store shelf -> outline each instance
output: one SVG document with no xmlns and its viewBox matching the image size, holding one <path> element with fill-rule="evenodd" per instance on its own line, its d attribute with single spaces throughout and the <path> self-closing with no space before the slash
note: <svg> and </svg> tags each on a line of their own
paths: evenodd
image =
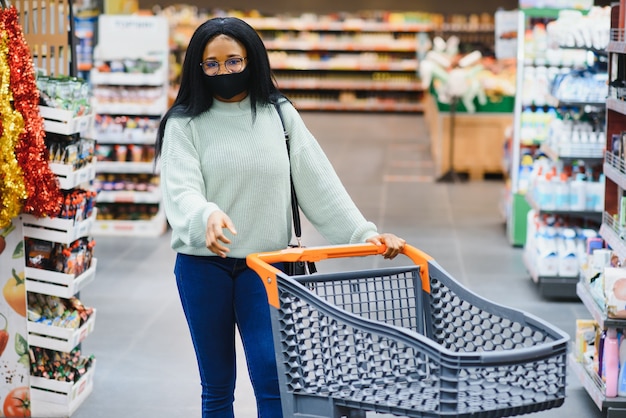
<svg viewBox="0 0 626 418">
<path fill-rule="evenodd" d="M 328 79 L 302 78 L 286 79 L 280 79 L 279 86 L 282 89 L 299 90 L 343 90 L 350 91 L 359 90 L 382 91 L 405 91 L 420 92 L 424 90 L 420 82 L 394 81 L 355 80 L 338 79 L 336 80 Z"/>
<path fill-rule="evenodd" d="M 362 62 L 355 60 L 341 60 L 317 61 L 306 59 L 291 58 L 291 59 L 277 61 L 273 60 L 271 64 L 273 70 L 289 70 L 312 71 L 357 71 L 361 72 L 366 71 L 406 72 L 417 71 L 418 65 L 418 60 L 405 60 L 397 62 Z"/>
<path fill-rule="evenodd" d="M 50 163 L 49 165 L 51 170 L 58 178 L 60 188 L 63 190 L 70 190 L 75 188 L 94 179 L 96 171 L 95 163 L 90 163 L 83 167 L 75 170 L 71 165 L 55 163 Z"/>
<path fill-rule="evenodd" d="M 431 22 L 400 21 L 388 22 L 358 18 L 335 21 L 330 15 L 318 20 L 278 16 L 274 17 L 244 18 L 259 32 L 268 51 L 271 66 L 281 90 L 299 104 L 298 110 L 362 112 L 392 112 L 419 113 L 423 112 L 422 100 L 425 93 L 416 74 L 420 64 L 415 55 L 420 45 L 419 34 L 427 36 L 439 27 Z M 346 92 L 355 92 L 355 103 L 344 101 Z M 182 61 L 184 46 L 182 50 L 173 52 L 178 61 Z M 385 76 L 388 80 L 375 80 L 378 75 Z"/>
<path fill-rule="evenodd" d="M 326 41 L 315 42 L 296 40 L 280 40 L 276 41 L 266 41 L 265 45 L 268 50 L 314 51 L 360 51 L 383 52 L 415 52 L 417 48 L 417 44 L 415 40 L 407 41 L 393 41 L 385 43 L 379 43 L 366 45 L 352 42 Z"/>
<path fill-rule="evenodd" d="M 72 219 L 48 218 L 38 218 L 32 215 L 26 214 L 21 215 L 23 224 L 24 236 L 49 241 L 57 242 L 65 244 L 70 244 L 78 239 L 89 235 L 90 230 L 96 218 L 97 210 L 94 210 L 90 217 L 78 222 Z"/>
<path fill-rule="evenodd" d="M 93 389 L 93 384 L 96 365 L 95 359 L 88 370 L 76 383 L 68 382 L 63 382 L 45 378 L 32 376 L 30 377 L 31 387 L 30 393 L 32 402 L 32 408 L 31 412 L 32 416 L 44 416 L 49 417 L 53 416 L 64 417 L 68 417 L 72 415 L 90 394 Z"/>
<path fill-rule="evenodd" d="M 616 226 L 614 219 L 612 216 L 605 212 L 604 215 L 602 224 L 599 232 L 602 237 L 615 253 L 622 259 L 626 258 L 626 241 L 622 237 L 625 231 L 620 232 Z"/>
<path fill-rule="evenodd" d="M 610 408 L 626 408 L 626 398 L 622 397 L 610 398 L 606 398 L 604 394 L 604 385 L 599 377 L 593 376 L 589 370 L 575 358 L 573 354 L 569 354 L 569 364 L 572 370 L 581 382 L 583 386 L 596 405 L 601 410 L 606 410 Z M 607 418 L 614 416 L 617 418 L 624 415 L 610 415 L 610 411 Z"/>
<path fill-rule="evenodd" d="M 293 100 L 295 107 L 299 110 L 339 111 L 392 112 L 419 112 L 423 111 L 423 105 L 420 103 L 413 103 L 382 102 L 373 100 L 369 101 L 340 102 L 315 100 L 302 100 L 295 98 Z"/>
<path fill-rule="evenodd" d="M 155 174 L 155 167 L 153 163 L 149 162 L 126 162 L 104 161 L 98 161 L 97 172 L 101 173 L 134 174 Z"/>
<path fill-rule="evenodd" d="M 98 144 L 132 144 L 147 145 L 154 144 L 156 136 L 156 132 L 150 131 L 146 132 L 141 130 L 136 130 L 134 131 L 130 130 L 126 132 L 118 134 L 96 132 L 94 136 L 98 138 Z"/>
<path fill-rule="evenodd" d="M 605 144 L 590 143 L 558 144 L 555 146 L 549 143 L 542 143 L 540 146 L 540 150 L 546 154 L 551 160 L 576 160 L 580 159 L 589 160 L 596 160 L 601 161 L 604 157 Z"/>
<path fill-rule="evenodd" d="M 134 115 L 157 116 L 161 116 L 167 109 L 168 102 L 167 96 L 167 92 L 164 88 L 162 95 L 157 99 L 153 101 L 142 103 L 137 103 L 127 102 L 123 103 L 119 102 L 105 102 L 94 99 L 92 103 L 95 112 L 101 114 L 119 114 Z"/>
<path fill-rule="evenodd" d="M 607 417 L 621 417 L 626 407 L 626 397 L 607 398 L 605 395 L 605 388 L 602 379 L 586 365 L 579 362 L 573 354 L 570 354 L 569 359 L 570 366 L 598 408 L 604 411 L 609 411 Z M 598 304 L 587 286 L 581 282 L 577 287 L 577 294 L 601 329 L 612 328 L 626 328 L 626 320 L 623 320 L 607 318 L 606 313 L 602 307 Z"/>
<path fill-rule="evenodd" d="M 39 112 L 44 121 L 44 131 L 64 135 L 69 135 L 77 133 L 89 131 L 93 124 L 94 114 L 82 115 L 76 116 L 73 111 L 72 111 L 44 106 L 39 106 Z"/>
<path fill-rule="evenodd" d="M 161 235 L 167 230 L 167 223 L 164 212 L 161 209 L 158 214 L 149 220 L 97 220 L 94 225 L 93 230 L 93 235 L 106 236 L 123 236 L 144 237 L 156 237 Z"/>
<path fill-rule="evenodd" d="M 82 326 L 77 329 L 60 327 L 29 321 L 28 326 L 28 341 L 29 345 L 40 347 L 63 352 L 70 352 L 90 334 L 92 333 L 95 326 L 96 312 L 95 308 L 86 322 Z"/>
<path fill-rule="evenodd" d="M 582 218 L 590 219 L 595 220 L 599 223 L 601 222 L 603 216 L 603 212 L 599 211 L 582 210 L 558 209 L 559 208 L 551 209 L 546 209 L 538 205 L 536 201 L 532 197 L 530 192 L 525 195 L 527 201 L 532 209 L 540 213 L 548 213 L 558 215 L 570 215 Z"/>
<path fill-rule="evenodd" d="M 409 22 L 395 23 L 379 22 L 357 19 L 342 21 L 309 21 L 297 18 L 291 19 L 285 19 L 278 17 L 266 17 L 262 18 L 244 18 L 244 20 L 257 30 L 261 31 L 274 30 L 309 31 L 359 32 L 405 32 L 409 33 L 420 32 L 429 32 L 436 28 L 432 23 L 413 23 Z"/>
<path fill-rule="evenodd" d="M 105 84 L 108 85 L 131 86 L 159 86 L 163 84 L 163 80 L 167 78 L 166 67 L 162 67 L 153 73 L 136 73 L 114 72 L 101 72 L 96 69 L 92 69 L 90 73 L 90 82 L 95 85 Z"/>
<path fill-rule="evenodd" d="M 626 320 L 612 319 L 607 317 L 605 309 L 598 302 L 597 298 L 603 297 L 603 295 L 598 295 L 594 296 L 588 286 L 581 282 L 579 282 L 576 287 L 576 293 L 594 319 L 598 324 L 600 328 L 619 327 L 626 327 Z"/>
<path fill-rule="evenodd" d="M 153 191 L 139 192 L 141 191 L 101 191 L 98 193 L 97 200 L 98 203 L 124 203 L 147 204 L 160 204 L 162 196 L 160 189 Z"/>
<path fill-rule="evenodd" d="M 70 298 L 78 293 L 82 289 L 92 282 L 95 278 L 97 259 L 93 258 L 90 267 L 82 274 L 78 275 L 61 273 L 52 271 L 27 267 L 25 268 L 26 284 L 28 291 L 43 294 L 57 296 L 63 298 Z"/>
<path fill-rule="evenodd" d="M 533 261 L 525 250 L 522 257 L 525 266 L 532 280 L 539 288 L 540 293 L 545 297 L 559 299 L 575 299 L 577 296 L 576 291 L 576 287 L 579 280 L 578 276 L 565 277 L 556 275 L 544 275 L 538 273 L 534 260 Z"/>
<path fill-rule="evenodd" d="M 169 27 L 167 19 L 161 16 L 100 15 L 99 20 L 98 35 L 99 43 L 95 58 L 103 62 L 120 60 L 119 42 L 124 42 L 123 59 L 132 61 L 150 59 L 158 70 L 149 74 L 139 74 L 131 72 L 108 73 L 92 70 L 92 81 L 95 99 L 93 105 L 96 116 L 95 136 L 98 144 L 97 182 L 102 185 L 97 198 L 97 204 L 103 211 L 95 222 L 92 230 L 94 235 L 136 236 L 155 237 L 165 232 L 167 225 L 162 209 L 150 220 L 129 220 L 144 216 L 148 209 L 136 216 L 130 216 L 144 209 L 137 205 L 151 205 L 150 211 L 161 205 L 162 197 L 159 189 L 152 191 L 137 191 L 157 183 L 159 172 L 152 159 L 159 121 L 168 108 L 169 72 Z M 134 93 L 133 103 L 117 90 L 120 85 Z M 123 190 L 113 190 L 111 178 L 115 178 L 115 187 L 123 185 Z M 145 95 L 152 99 L 146 103 L 138 103 Z M 159 91 L 163 92 L 157 98 L 154 93 Z"/>
<path fill-rule="evenodd" d="M 606 101 L 606 129 L 604 161 L 602 167 L 605 178 L 604 208 L 602 222 L 599 233 L 607 245 L 621 260 L 626 254 L 626 246 L 622 237 L 624 232 L 617 224 L 620 209 L 619 198 L 626 189 L 626 178 L 624 162 L 622 158 L 613 154 L 613 136 L 621 133 L 626 125 L 626 103 L 610 96 Z M 579 362 L 572 356 L 570 362 L 572 369 L 576 374 L 591 398 L 600 410 L 607 413 L 607 418 L 616 418 L 626 416 L 626 397 L 607 398 L 604 384 L 597 374 L 586 365 Z M 589 278 L 583 277 L 577 287 L 577 294 L 601 330 L 626 328 L 626 320 L 609 318 L 605 304 L 605 294 L 604 285 L 597 291 L 588 285 Z M 622 12 L 617 2 L 611 6 L 611 33 L 612 39 L 607 48 L 607 54 L 626 54 L 626 45 L 623 41 L 623 30 L 618 30 L 612 26 L 618 22 L 617 15 Z M 623 75 L 623 69 L 624 61 L 618 56 L 610 56 L 609 61 L 609 80 L 619 80 Z"/>
</svg>

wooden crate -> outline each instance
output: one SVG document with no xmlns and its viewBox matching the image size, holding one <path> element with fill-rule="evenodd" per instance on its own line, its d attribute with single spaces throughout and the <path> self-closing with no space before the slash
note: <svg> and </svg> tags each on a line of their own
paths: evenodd
<svg viewBox="0 0 626 418">
<path fill-rule="evenodd" d="M 459 113 L 455 114 L 453 167 L 456 172 L 467 173 L 472 181 L 483 179 L 485 174 L 504 174 L 503 160 L 504 144 L 506 136 L 506 130 L 513 125 L 513 113 Z M 436 170 L 436 176 L 439 177 L 449 170 L 451 116 L 449 112 L 440 112 L 434 97 L 428 94 L 425 98 L 424 115 L 431 139 L 431 151 Z"/>
</svg>

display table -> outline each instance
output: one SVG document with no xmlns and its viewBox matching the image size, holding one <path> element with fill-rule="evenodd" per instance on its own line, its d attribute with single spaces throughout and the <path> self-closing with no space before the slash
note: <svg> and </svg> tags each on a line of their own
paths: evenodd
<svg viewBox="0 0 626 418">
<path fill-rule="evenodd" d="M 470 180 L 482 180 L 485 174 L 503 174 L 503 153 L 506 131 L 513 123 L 513 113 L 505 112 L 501 113 L 481 112 L 472 113 L 455 112 L 454 141 L 454 153 L 452 161 L 454 171 L 468 174 Z M 424 115 L 431 139 L 431 151 L 435 166 L 435 174 L 438 178 L 450 169 L 449 164 L 451 120 L 451 113 L 440 111 L 436 99 L 428 93 L 424 100 Z"/>
</svg>

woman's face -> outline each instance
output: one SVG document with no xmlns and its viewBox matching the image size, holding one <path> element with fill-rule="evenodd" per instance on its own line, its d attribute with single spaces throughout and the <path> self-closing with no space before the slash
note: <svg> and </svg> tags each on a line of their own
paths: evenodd
<svg viewBox="0 0 626 418">
<path fill-rule="evenodd" d="M 242 71 L 247 64 L 247 52 L 244 46 L 237 40 L 226 35 L 221 34 L 209 41 L 205 47 L 202 58 L 203 62 L 210 60 L 215 61 L 219 64 L 219 68 L 217 74 L 210 77 L 212 82 L 216 81 L 223 75 L 231 74 L 226 67 L 226 61 L 233 58 L 244 58 Z M 235 102 L 243 100 L 248 95 L 247 86 L 243 91 L 229 98 L 221 97 L 218 93 L 214 96 L 219 100 L 227 102 Z"/>
</svg>

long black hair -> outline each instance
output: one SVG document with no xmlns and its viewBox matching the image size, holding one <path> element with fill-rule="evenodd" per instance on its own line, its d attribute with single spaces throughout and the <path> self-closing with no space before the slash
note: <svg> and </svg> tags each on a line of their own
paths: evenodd
<svg viewBox="0 0 626 418">
<path fill-rule="evenodd" d="M 247 67 L 250 72 L 250 86 L 248 92 L 250 99 L 252 113 L 255 117 L 257 104 L 264 104 L 273 103 L 282 96 L 277 88 L 270 67 L 267 51 L 260 37 L 254 28 L 242 20 L 234 17 L 217 17 L 206 21 L 196 29 L 190 40 L 183 63 L 180 88 L 172 105 L 162 118 L 160 122 L 155 145 L 156 158 L 158 159 L 162 148 L 164 131 L 168 118 L 175 115 L 179 116 L 194 117 L 207 110 L 211 107 L 214 100 L 207 82 L 207 77 L 203 72 L 200 65 L 206 44 L 218 35 L 224 34 L 240 42 L 245 48 L 247 55 Z"/>
</svg>

